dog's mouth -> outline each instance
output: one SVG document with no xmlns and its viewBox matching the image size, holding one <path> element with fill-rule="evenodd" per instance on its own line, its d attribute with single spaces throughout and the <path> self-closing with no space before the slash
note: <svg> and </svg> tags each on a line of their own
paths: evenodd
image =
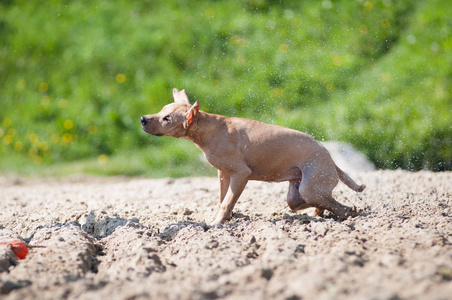
<svg viewBox="0 0 452 300">
<path fill-rule="evenodd" d="M 160 137 L 164 135 L 165 134 L 163 134 L 159 132 L 152 132 L 148 130 L 147 129 L 145 126 L 142 126 L 143 131 L 144 131 L 149 134 L 155 136 Z"/>
</svg>

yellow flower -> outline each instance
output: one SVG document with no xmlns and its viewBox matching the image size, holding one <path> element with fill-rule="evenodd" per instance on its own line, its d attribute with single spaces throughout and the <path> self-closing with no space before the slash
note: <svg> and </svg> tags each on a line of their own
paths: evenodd
<svg viewBox="0 0 452 300">
<path fill-rule="evenodd" d="M 330 92 L 330 93 L 335 91 L 335 87 L 334 83 L 327 83 L 326 86 L 327 91 Z"/>
<path fill-rule="evenodd" d="M 22 150 L 23 146 L 23 143 L 19 141 L 16 141 L 14 144 L 14 148 L 17 152 L 18 151 Z"/>
<path fill-rule="evenodd" d="M 213 18 L 215 16 L 215 12 L 214 9 L 210 8 L 208 8 L 207 10 L 206 8 L 205 15 L 209 18 Z"/>
<path fill-rule="evenodd" d="M 36 133 L 30 133 L 28 136 L 29 139 L 32 144 L 34 144 L 38 142 L 39 140 L 39 139 Z"/>
<path fill-rule="evenodd" d="M 358 31 L 362 34 L 367 34 L 368 32 L 368 27 L 365 25 L 360 25 L 358 30 L 360 30 Z"/>
<path fill-rule="evenodd" d="M 62 137 L 62 141 L 65 143 L 70 143 L 72 141 L 73 137 L 71 134 L 67 133 L 65 133 Z"/>
<path fill-rule="evenodd" d="M 391 74 L 387 72 L 385 72 L 381 74 L 381 78 L 382 82 L 389 82 L 391 79 Z"/>
<path fill-rule="evenodd" d="M 16 129 L 12 128 L 9 128 L 7 132 L 7 134 L 11 136 L 12 137 L 14 137 L 16 134 Z"/>
<path fill-rule="evenodd" d="M 387 18 L 383 18 L 380 23 L 380 25 L 384 28 L 386 28 L 390 26 L 390 22 Z"/>
<path fill-rule="evenodd" d="M 3 120 L 3 125 L 4 127 L 8 127 L 12 125 L 12 119 L 8 117 Z"/>
<path fill-rule="evenodd" d="M 24 89 L 26 86 L 26 81 L 22 79 L 19 79 L 16 84 L 16 87 L 19 89 Z"/>
<path fill-rule="evenodd" d="M 370 11 L 373 10 L 374 4 L 370 1 L 366 1 L 364 4 L 364 8 L 366 11 Z"/>
<path fill-rule="evenodd" d="M 289 46 L 288 45 L 284 43 L 285 44 L 281 44 L 279 47 L 279 51 L 282 53 L 287 53 L 289 49 Z"/>
<path fill-rule="evenodd" d="M 74 124 L 73 121 L 68 119 L 68 120 L 65 121 L 63 125 L 65 129 L 69 130 L 73 128 Z"/>
<path fill-rule="evenodd" d="M 126 80 L 126 75 L 122 73 L 120 73 L 116 75 L 116 82 L 120 84 L 124 83 Z"/>
<path fill-rule="evenodd" d="M 39 85 L 38 89 L 40 92 L 44 92 L 48 91 L 48 84 L 45 82 L 41 82 Z"/>
<path fill-rule="evenodd" d="M 63 98 L 59 100 L 58 105 L 60 108 L 63 108 L 67 107 L 68 103 L 69 102 L 65 99 Z"/>
<path fill-rule="evenodd" d="M 12 136 L 9 135 L 5 135 L 3 139 L 3 143 L 6 145 L 7 145 L 11 144 L 12 140 Z"/>
<path fill-rule="evenodd" d="M 92 126 L 89 126 L 88 131 L 90 134 L 96 134 L 98 131 L 98 127 L 94 125 L 90 125 Z"/>
<path fill-rule="evenodd" d="M 336 66 L 340 66 L 342 65 L 342 61 L 341 57 L 337 56 L 336 56 L 334 57 L 333 58 L 333 64 Z"/>
<path fill-rule="evenodd" d="M 33 162 L 38 165 L 42 163 L 42 157 L 41 157 L 37 155 L 33 157 Z"/>
<path fill-rule="evenodd" d="M 30 148 L 28 152 L 29 156 L 32 157 L 36 156 L 37 154 L 37 149 L 33 148 Z"/>
<path fill-rule="evenodd" d="M 53 142 L 51 143 L 57 144 L 59 142 L 60 138 L 57 134 L 52 134 L 50 138 L 50 140 Z"/>
<path fill-rule="evenodd" d="M 39 146 L 42 151 L 46 151 L 48 150 L 48 146 L 47 142 L 43 141 L 39 143 Z"/>
<path fill-rule="evenodd" d="M 43 106 L 47 106 L 50 102 L 50 97 L 46 95 L 42 97 L 41 100 L 41 105 Z"/>
<path fill-rule="evenodd" d="M 271 93 L 273 97 L 274 97 L 278 98 L 283 96 L 284 94 L 284 90 L 280 88 L 274 88 Z"/>
<path fill-rule="evenodd" d="M 105 164 L 108 160 L 108 156 L 106 154 L 102 154 L 98 156 L 98 162 L 101 164 Z"/>
<path fill-rule="evenodd" d="M 240 47 L 243 47 L 246 43 L 246 39 L 243 38 L 237 35 L 232 35 L 230 38 L 232 44 L 236 45 Z"/>
</svg>

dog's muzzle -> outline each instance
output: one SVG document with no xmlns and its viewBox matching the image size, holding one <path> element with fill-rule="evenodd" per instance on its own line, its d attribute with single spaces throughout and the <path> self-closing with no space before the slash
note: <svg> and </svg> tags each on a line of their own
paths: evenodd
<svg viewBox="0 0 452 300">
<path fill-rule="evenodd" d="M 150 127 L 151 123 L 152 122 L 154 118 L 152 117 L 149 119 L 146 118 L 146 116 L 142 116 L 140 119 L 141 121 L 142 127 L 145 132 L 158 137 L 163 136 L 163 134 L 159 132 L 154 131 L 153 129 L 147 127 Z"/>
</svg>

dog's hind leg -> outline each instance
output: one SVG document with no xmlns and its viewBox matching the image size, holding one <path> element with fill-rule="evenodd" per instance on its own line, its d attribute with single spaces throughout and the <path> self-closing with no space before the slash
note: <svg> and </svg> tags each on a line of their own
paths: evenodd
<svg viewBox="0 0 452 300">
<path fill-rule="evenodd" d="M 291 210 L 300 210 L 308 208 L 313 206 L 306 203 L 301 196 L 299 192 L 299 188 L 301 180 L 297 179 L 298 180 L 293 180 L 289 181 L 289 189 L 287 195 L 287 202 Z"/>
<path fill-rule="evenodd" d="M 312 207 L 315 207 L 314 216 L 323 216 L 324 209 L 317 207 L 314 206 L 305 202 L 301 196 L 299 190 L 299 188 L 301 180 L 294 180 L 289 182 L 289 188 L 287 196 L 287 202 L 290 208 L 291 209 L 295 211 L 296 210 L 300 210 Z"/>
<path fill-rule="evenodd" d="M 326 209 L 332 212 L 339 217 L 345 217 L 353 210 L 349 207 L 341 204 L 334 199 L 332 195 L 332 191 L 337 184 L 339 180 L 338 176 L 334 169 L 330 168 L 322 168 L 306 167 L 303 171 L 303 178 L 299 187 L 299 193 L 302 199 L 309 205 L 317 208 L 315 214 L 321 214 Z M 331 172 L 328 170 L 334 170 Z"/>
<path fill-rule="evenodd" d="M 329 202 L 327 209 L 331 211 L 339 217 L 342 218 L 346 218 L 354 213 L 356 209 L 354 207 L 350 207 L 342 204 L 336 201 L 332 195 L 328 195 L 327 198 Z"/>
</svg>

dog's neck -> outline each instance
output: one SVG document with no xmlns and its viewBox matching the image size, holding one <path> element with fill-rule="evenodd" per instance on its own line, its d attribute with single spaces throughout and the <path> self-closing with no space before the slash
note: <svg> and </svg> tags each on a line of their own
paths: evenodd
<svg viewBox="0 0 452 300">
<path fill-rule="evenodd" d="M 187 130 L 184 138 L 188 139 L 192 141 L 202 150 L 207 144 L 209 140 L 212 140 L 212 135 L 218 134 L 218 130 L 217 126 L 212 126 L 217 119 L 227 118 L 223 116 L 206 113 L 202 111 L 198 111 L 198 117 L 197 122 L 193 123 Z"/>
</svg>

